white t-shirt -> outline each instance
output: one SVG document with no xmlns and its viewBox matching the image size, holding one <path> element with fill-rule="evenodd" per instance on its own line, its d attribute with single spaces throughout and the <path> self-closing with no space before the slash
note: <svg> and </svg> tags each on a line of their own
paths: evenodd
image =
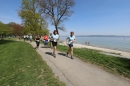
<svg viewBox="0 0 130 86">
<path fill-rule="evenodd" d="M 75 40 L 75 36 L 74 35 L 72 36 L 67 37 L 68 41 L 68 44 L 73 44 L 73 40 Z"/>
<path fill-rule="evenodd" d="M 30 36 L 30 39 L 32 39 L 32 36 Z"/>
<path fill-rule="evenodd" d="M 26 38 L 26 35 L 24 35 L 24 38 Z"/>
<path fill-rule="evenodd" d="M 59 35 L 58 34 L 54 35 L 53 33 L 52 37 L 54 42 L 57 42 L 58 38 L 59 40 Z"/>
</svg>

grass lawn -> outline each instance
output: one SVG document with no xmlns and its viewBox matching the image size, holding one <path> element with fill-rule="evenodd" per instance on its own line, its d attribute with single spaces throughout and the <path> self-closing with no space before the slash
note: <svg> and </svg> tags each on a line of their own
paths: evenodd
<svg viewBox="0 0 130 86">
<path fill-rule="evenodd" d="M 0 40 L 0 86 L 65 86 L 65 84 L 61 82 L 57 79 L 52 72 L 52 70 L 47 66 L 46 62 L 43 61 L 41 57 L 35 50 L 31 45 L 25 42 L 20 42 L 8 40 Z"/>
<path fill-rule="evenodd" d="M 116 57 L 103 54 L 102 54 L 98 51 L 85 48 L 74 48 L 74 56 L 75 56 L 86 62 L 89 62 L 93 64 L 99 65 L 99 66 L 107 71 L 115 74 L 124 76 L 130 79 L 130 59 L 120 58 Z M 58 45 L 57 50 L 64 52 L 67 52 L 68 48 L 67 46 Z"/>
</svg>

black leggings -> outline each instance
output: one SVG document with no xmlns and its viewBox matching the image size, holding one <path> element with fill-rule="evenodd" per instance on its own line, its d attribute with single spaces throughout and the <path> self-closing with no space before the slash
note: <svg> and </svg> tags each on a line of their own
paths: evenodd
<svg viewBox="0 0 130 86">
<path fill-rule="evenodd" d="M 39 46 L 40 42 L 38 42 L 36 41 L 37 46 Z"/>
<path fill-rule="evenodd" d="M 52 41 L 54 42 L 52 42 L 53 47 L 56 46 L 57 46 L 57 42 Z"/>
</svg>

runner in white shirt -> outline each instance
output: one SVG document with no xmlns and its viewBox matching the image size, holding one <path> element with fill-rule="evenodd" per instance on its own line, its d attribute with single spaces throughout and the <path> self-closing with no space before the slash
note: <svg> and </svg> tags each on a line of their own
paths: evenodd
<svg viewBox="0 0 130 86">
<path fill-rule="evenodd" d="M 24 35 L 24 42 L 26 39 L 26 35 Z"/>
<path fill-rule="evenodd" d="M 68 38 L 67 36 L 66 43 L 69 47 L 67 54 L 67 57 L 70 51 L 71 54 L 71 59 L 73 59 L 73 42 L 77 41 L 76 40 L 74 34 L 73 30 L 71 33 L 70 31 L 70 36 Z"/>
<path fill-rule="evenodd" d="M 54 58 L 56 57 L 56 53 L 54 52 L 56 52 L 56 48 L 58 40 L 59 40 L 59 36 L 57 32 L 57 30 L 54 30 L 51 40 L 52 38 L 53 42 L 52 40 L 53 50 L 53 54 L 51 54 L 55 57 Z"/>
<path fill-rule="evenodd" d="M 29 38 L 30 38 L 30 42 L 32 42 L 32 35 L 30 35 Z"/>
</svg>

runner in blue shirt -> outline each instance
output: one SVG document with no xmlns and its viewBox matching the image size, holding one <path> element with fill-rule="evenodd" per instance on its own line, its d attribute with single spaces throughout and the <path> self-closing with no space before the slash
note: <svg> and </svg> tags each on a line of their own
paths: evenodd
<svg viewBox="0 0 130 86">
<path fill-rule="evenodd" d="M 73 30 L 71 33 L 70 31 L 70 36 L 68 38 L 67 36 L 66 43 L 69 47 L 67 54 L 67 57 L 70 51 L 71 54 L 71 59 L 73 59 L 73 42 L 77 41 L 76 40 L 74 34 Z"/>
<path fill-rule="evenodd" d="M 52 37 L 53 42 L 52 40 L 53 50 L 53 54 L 51 54 L 55 57 L 56 57 L 56 53 L 55 55 L 57 43 L 59 39 L 59 34 L 58 36 L 57 30 L 54 30 Z"/>
</svg>

